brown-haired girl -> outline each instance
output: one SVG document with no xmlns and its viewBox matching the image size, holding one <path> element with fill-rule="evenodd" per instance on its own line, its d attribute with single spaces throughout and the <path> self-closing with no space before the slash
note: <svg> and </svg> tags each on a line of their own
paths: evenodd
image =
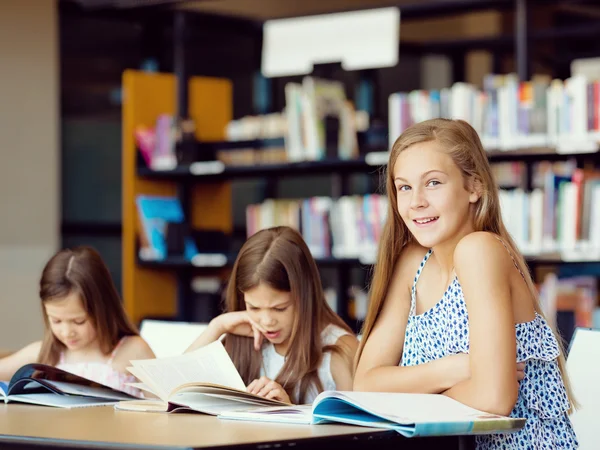
<svg viewBox="0 0 600 450">
<path fill-rule="evenodd" d="M 212 320 L 207 329 L 190 347 L 187 351 L 201 347 L 218 339 L 226 333 L 224 344 L 249 391 L 267 398 L 296 403 L 309 403 L 323 390 L 350 390 L 352 386 L 352 361 L 358 342 L 351 330 L 326 303 L 317 266 L 300 234 L 290 227 L 275 227 L 257 232 L 245 242 L 235 262 L 226 292 L 226 312 Z"/>
<path fill-rule="evenodd" d="M 140 391 L 125 384 L 138 381 L 125 370 L 130 360 L 154 358 L 153 352 L 126 316 L 124 309 L 109 272 L 100 255 L 92 248 L 84 246 L 61 250 L 48 261 L 42 273 L 39 289 L 45 326 L 44 340 L 30 344 L 14 354 L 0 360 L 0 379 L 8 380 L 23 365 L 36 362 L 51 365 L 110 387 L 138 396 Z"/>
<path fill-rule="evenodd" d="M 483 411 L 528 419 L 523 430 L 512 434 L 496 434 L 477 437 L 478 449 L 576 448 L 577 440 L 568 416 L 571 405 L 561 346 L 542 314 L 536 290 L 524 260 L 502 222 L 498 190 L 487 157 L 476 132 L 468 123 L 458 120 L 436 119 L 415 124 L 402 133 L 392 148 L 387 169 L 388 216 L 381 239 L 354 382 L 354 390 L 369 391 L 440 393 Z"/>
</svg>

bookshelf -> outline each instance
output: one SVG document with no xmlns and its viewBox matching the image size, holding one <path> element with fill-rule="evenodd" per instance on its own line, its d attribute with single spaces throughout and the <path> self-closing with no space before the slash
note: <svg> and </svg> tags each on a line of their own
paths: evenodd
<svg viewBox="0 0 600 450">
<path fill-rule="evenodd" d="M 176 270 L 160 270 L 138 263 L 138 238 L 140 229 L 135 204 L 135 197 L 141 194 L 164 195 L 179 195 L 188 197 L 186 216 L 195 230 L 210 229 L 230 233 L 232 229 L 231 204 L 231 184 L 224 180 L 190 186 L 182 185 L 170 180 L 147 180 L 137 175 L 137 149 L 134 140 L 134 128 L 141 124 L 152 125 L 160 113 L 175 114 L 176 77 L 170 74 L 147 73 L 130 70 L 123 73 L 123 88 L 124 96 L 122 121 L 123 125 L 122 159 L 123 204 L 122 246 L 123 270 L 123 297 L 126 310 L 130 318 L 138 324 L 144 317 L 175 317 L 179 309 L 185 311 L 177 269 L 183 268 L 183 263 L 162 267 Z M 188 84 L 190 115 L 198 125 L 195 137 L 198 141 L 223 139 L 224 126 L 231 120 L 232 86 L 230 80 L 201 77 L 190 77 Z"/>
<path fill-rule="evenodd" d="M 295 176 L 303 177 L 308 174 L 319 173 L 333 175 L 348 175 L 354 173 L 369 173 L 376 176 L 383 173 L 387 159 L 387 152 L 376 152 L 362 156 L 355 160 L 328 160 L 244 167 L 226 167 L 217 174 L 194 175 L 188 166 L 183 166 L 173 170 L 155 171 L 138 167 L 135 174 L 139 179 L 161 183 L 179 183 L 197 185 L 214 184 L 217 180 L 224 183 L 247 178 L 271 178 Z M 222 268 L 221 274 L 226 274 L 233 264 L 236 256 L 235 252 L 218 255 L 222 257 L 215 263 L 210 254 L 206 255 L 198 261 L 189 261 L 182 257 L 169 257 L 160 261 L 145 261 L 138 258 L 136 264 L 140 267 L 148 270 L 177 272 L 180 279 L 184 277 L 187 284 L 192 271 L 208 273 Z M 565 160 L 571 158 L 598 159 L 599 153 L 558 153 L 550 148 L 534 148 L 512 151 L 489 151 L 490 162 L 517 161 L 531 163 L 541 160 Z M 346 258 L 325 257 L 315 258 L 319 267 L 333 267 L 340 273 L 338 282 L 348 285 L 348 269 L 359 268 L 369 272 L 374 261 L 372 257 Z M 595 272 L 600 274 L 600 261 L 580 259 L 565 260 L 557 253 L 530 255 L 526 260 L 533 271 L 543 266 L 554 266 L 558 264 L 580 265 L 587 264 L 593 266 Z M 356 327 L 360 324 L 348 316 L 348 295 L 338 298 L 338 311 L 342 317 Z M 182 310 L 189 310 L 189 299 L 179 297 L 178 307 Z"/>
<path fill-rule="evenodd" d="M 196 125 L 194 141 L 189 143 L 200 153 L 239 147 L 267 147 L 271 142 L 259 141 L 228 142 L 223 140 L 225 127 L 232 118 L 232 82 L 226 79 L 187 76 L 179 48 L 176 53 L 175 75 L 126 71 L 123 76 L 124 103 L 123 108 L 123 295 L 127 312 L 136 323 L 147 317 L 176 317 L 183 320 L 189 320 L 191 296 L 190 281 L 195 274 L 215 276 L 225 280 L 236 256 L 235 251 L 205 255 L 197 260 L 189 261 L 183 257 L 171 256 L 159 261 L 142 260 L 138 255 L 139 227 L 134 197 L 141 194 L 174 195 L 180 199 L 187 219 L 194 231 L 217 230 L 228 236 L 234 233 L 231 182 L 248 179 L 274 180 L 318 174 L 331 176 L 333 180 L 341 181 L 337 195 L 349 195 L 345 181 L 351 174 L 370 174 L 377 178 L 387 163 L 387 152 L 369 152 L 351 160 L 331 159 L 250 166 L 220 166 L 204 162 L 180 164 L 172 170 L 154 171 L 142 165 L 134 142 L 134 128 L 140 124 L 151 126 L 159 114 L 172 114 L 193 119 Z M 524 162 L 528 165 L 540 161 L 562 161 L 573 158 L 581 164 L 598 164 L 600 154 L 587 152 L 559 153 L 554 148 L 534 147 L 508 151 L 493 150 L 488 153 L 491 162 Z M 348 294 L 343 292 L 348 285 L 350 268 L 362 267 L 368 273 L 373 262 L 362 258 L 317 258 L 318 266 L 334 268 L 338 274 L 338 311 L 344 319 L 354 325 L 348 314 Z M 522 39 L 520 35 L 514 38 L 504 37 L 454 42 L 424 44 L 419 51 L 453 51 L 466 48 L 491 48 L 508 45 Z M 554 266 L 558 264 L 594 264 L 600 274 L 600 261 L 563 260 L 559 254 L 540 254 L 527 259 L 533 271 L 539 266 Z M 517 61 L 522 63 L 525 49 L 517 48 Z M 526 73 L 526 69 L 519 67 L 519 74 Z"/>
</svg>

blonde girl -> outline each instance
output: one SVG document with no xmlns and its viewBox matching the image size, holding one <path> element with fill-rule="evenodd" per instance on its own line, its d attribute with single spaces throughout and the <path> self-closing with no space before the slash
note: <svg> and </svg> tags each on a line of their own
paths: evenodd
<svg viewBox="0 0 600 450">
<path fill-rule="evenodd" d="M 498 191 L 486 154 L 475 130 L 464 121 L 436 119 L 416 124 L 405 131 L 392 147 L 387 170 L 388 217 L 379 247 L 378 259 L 371 289 L 369 309 L 364 327 L 354 385 L 355 390 L 370 391 L 441 393 L 482 411 L 527 418 L 525 428 L 513 434 L 495 434 L 476 437 L 479 449 L 570 449 L 578 446 L 568 415 L 571 404 L 561 345 L 542 314 L 536 290 L 524 260 L 502 222 Z"/>
</svg>

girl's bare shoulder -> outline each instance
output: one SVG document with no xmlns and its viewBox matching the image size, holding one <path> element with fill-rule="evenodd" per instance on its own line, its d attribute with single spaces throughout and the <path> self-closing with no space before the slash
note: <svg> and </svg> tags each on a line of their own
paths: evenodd
<svg viewBox="0 0 600 450">
<path fill-rule="evenodd" d="M 113 366 L 119 367 L 124 369 L 130 365 L 130 361 L 133 360 L 154 359 L 155 355 L 145 340 L 139 336 L 128 336 L 118 350 L 113 361 Z"/>
<path fill-rule="evenodd" d="M 422 246 L 416 242 L 411 242 L 404 247 L 401 252 L 397 261 L 394 273 L 394 278 L 402 278 L 406 280 L 412 280 L 423 259 L 429 250 L 428 248 Z"/>
</svg>

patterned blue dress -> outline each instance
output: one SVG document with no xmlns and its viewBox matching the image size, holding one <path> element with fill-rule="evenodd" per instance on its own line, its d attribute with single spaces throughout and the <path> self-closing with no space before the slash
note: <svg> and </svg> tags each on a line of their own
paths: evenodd
<svg viewBox="0 0 600 450">
<path fill-rule="evenodd" d="M 559 350 L 557 342 L 549 326 L 542 316 L 536 314 L 535 319 L 529 322 L 516 324 L 517 362 L 526 361 L 525 370 L 525 377 L 520 383 L 518 399 L 510 415 L 527 419 L 525 427 L 520 432 L 477 436 L 477 448 L 481 450 L 490 449 L 573 449 L 578 447 L 577 439 L 567 414 L 569 407 L 568 399 L 557 360 Z M 469 352 L 469 339 L 468 314 L 461 286 L 456 276 L 439 302 L 423 314 L 416 315 L 416 285 L 422 270 L 433 250 L 429 250 L 425 256 L 415 277 L 412 289 L 411 308 L 406 330 L 401 366 L 412 366 L 429 362 L 453 354 Z"/>
</svg>

